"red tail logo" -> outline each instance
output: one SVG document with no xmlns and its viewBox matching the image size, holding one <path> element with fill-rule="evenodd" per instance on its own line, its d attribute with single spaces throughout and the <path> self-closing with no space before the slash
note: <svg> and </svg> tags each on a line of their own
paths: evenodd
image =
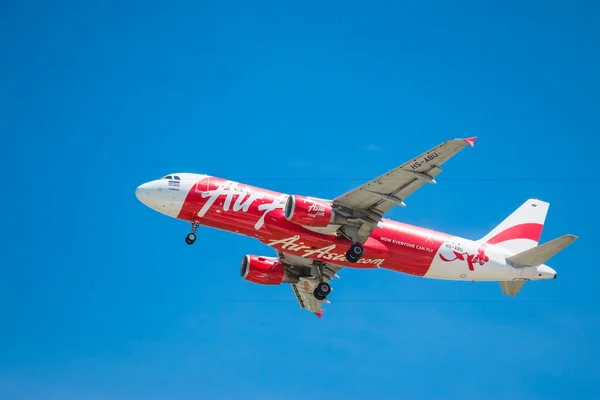
<svg viewBox="0 0 600 400">
<path fill-rule="evenodd" d="M 485 254 L 485 250 L 486 244 L 484 244 L 478 249 L 477 254 L 473 254 L 466 252 L 460 252 L 453 250 L 454 258 L 447 258 L 440 254 L 440 258 L 445 262 L 451 262 L 456 260 L 465 261 L 466 259 L 468 266 L 469 270 L 474 271 L 475 264 L 482 266 L 489 261 L 489 257 Z"/>
</svg>

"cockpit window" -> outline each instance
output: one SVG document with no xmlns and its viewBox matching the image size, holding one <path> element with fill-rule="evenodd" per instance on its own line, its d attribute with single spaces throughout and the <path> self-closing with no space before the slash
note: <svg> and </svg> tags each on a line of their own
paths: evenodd
<svg viewBox="0 0 600 400">
<path fill-rule="evenodd" d="M 180 177 L 178 176 L 174 176 L 175 181 L 176 180 L 180 180 Z"/>
<path fill-rule="evenodd" d="M 171 175 L 169 175 L 163 178 L 164 179 L 173 179 Z"/>
</svg>

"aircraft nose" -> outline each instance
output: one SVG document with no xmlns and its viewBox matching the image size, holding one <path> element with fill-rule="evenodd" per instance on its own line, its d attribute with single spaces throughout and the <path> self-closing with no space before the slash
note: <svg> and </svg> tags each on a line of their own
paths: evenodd
<svg viewBox="0 0 600 400">
<path fill-rule="evenodd" d="M 139 201 L 145 204 L 147 202 L 149 194 L 149 184 L 147 183 L 141 184 L 143 185 L 138 186 L 135 192 L 135 194 Z"/>
<path fill-rule="evenodd" d="M 177 181 L 170 181 L 162 179 L 144 183 L 136 188 L 135 193 L 138 200 L 146 206 L 156 211 L 175 217 L 179 215 L 187 194 L 191 186 L 187 182 Z"/>
</svg>

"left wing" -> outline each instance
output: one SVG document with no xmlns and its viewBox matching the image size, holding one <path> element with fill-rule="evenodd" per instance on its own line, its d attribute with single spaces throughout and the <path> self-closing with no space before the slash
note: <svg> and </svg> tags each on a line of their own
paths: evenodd
<svg viewBox="0 0 600 400">
<path fill-rule="evenodd" d="M 341 266 L 317 261 L 294 255 L 278 251 L 279 260 L 286 268 L 288 272 L 298 277 L 298 282 L 290 283 L 293 291 L 301 308 L 313 312 L 320 318 L 324 310 L 322 307 L 323 303 L 330 304 L 329 300 L 318 300 L 315 298 L 314 291 L 321 275 L 324 281 L 329 283 L 333 278 L 339 278 L 336 273 L 342 268 Z"/>
<path fill-rule="evenodd" d="M 290 284 L 301 308 L 315 313 L 320 319 L 323 312 L 322 303 L 325 302 L 329 303 L 327 299 L 320 301 L 314 297 L 313 292 L 315 290 L 317 281 L 311 277 L 301 277 L 299 282 Z"/>
<path fill-rule="evenodd" d="M 473 146 L 476 138 L 449 140 L 384 174 L 338 197 L 333 200 L 334 209 L 341 214 L 350 218 L 354 222 L 343 228 L 347 236 L 354 240 L 364 243 L 385 213 L 395 206 L 405 206 L 403 200 L 427 183 L 436 183 L 435 177 L 443 170 L 439 167 L 468 145 Z"/>
</svg>

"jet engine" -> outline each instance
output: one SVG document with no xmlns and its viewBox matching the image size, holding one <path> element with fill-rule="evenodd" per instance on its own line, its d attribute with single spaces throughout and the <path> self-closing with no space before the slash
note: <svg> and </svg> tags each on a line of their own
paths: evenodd
<svg viewBox="0 0 600 400">
<path fill-rule="evenodd" d="M 246 255 L 241 262 L 240 276 L 244 279 L 251 282 L 264 285 L 278 285 L 282 283 L 285 275 L 285 267 L 275 258 L 250 255 Z"/>
<path fill-rule="evenodd" d="M 290 195 L 286 201 L 284 209 L 284 214 L 287 220 L 296 224 L 310 227 L 323 228 L 328 226 L 333 223 L 345 223 L 345 218 L 336 214 L 331 204 L 322 200 L 309 197 L 294 195 Z"/>
</svg>

